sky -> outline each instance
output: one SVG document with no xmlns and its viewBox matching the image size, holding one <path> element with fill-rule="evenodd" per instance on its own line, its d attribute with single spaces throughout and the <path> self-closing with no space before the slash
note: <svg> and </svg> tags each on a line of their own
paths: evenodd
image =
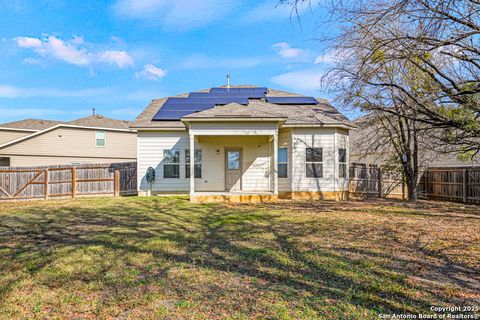
<svg viewBox="0 0 480 320">
<path fill-rule="evenodd" d="M 321 33 L 335 32 L 319 28 L 326 15 L 315 0 L 311 7 L 300 8 L 299 19 L 291 16 L 291 7 L 278 4 L 278 0 L 113 0 L 109 1 L 25 0 L 0 0 L 0 123 L 29 118 L 68 120 L 90 115 L 94 107 L 97 113 L 117 119 L 133 120 L 153 99 L 223 85 L 227 74 L 231 75 L 232 85 L 251 84 L 316 96 L 324 96 L 320 91 L 320 77 L 330 65 L 331 57 L 325 53 L 318 39 Z"/>
</svg>

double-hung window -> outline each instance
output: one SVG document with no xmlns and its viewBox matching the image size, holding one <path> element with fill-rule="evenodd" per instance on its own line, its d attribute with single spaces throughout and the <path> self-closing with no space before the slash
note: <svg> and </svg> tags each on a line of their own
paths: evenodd
<svg viewBox="0 0 480 320">
<path fill-rule="evenodd" d="M 201 165 L 202 159 L 202 155 L 201 150 L 196 149 L 195 152 L 194 166 L 195 178 L 201 178 L 202 174 L 202 163 Z M 185 152 L 185 174 L 186 178 L 190 178 L 190 149 L 186 149 Z"/>
<path fill-rule="evenodd" d="M 347 176 L 347 150 L 344 148 L 340 148 L 339 150 L 338 148 L 339 172 L 339 178 L 346 178 Z"/>
<path fill-rule="evenodd" d="M 180 151 L 178 150 L 164 150 L 163 168 L 164 170 L 164 178 L 179 178 L 180 176 Z"/>
<path fill-rule="evenodd" d="M 287 178 L 288 176 L 288 149 L 285 147 L 283 147 L 278 149 L 278 178 Z"/>
<path fill-rule="evenodd" d="M 106 145 L 106 135 L 105 131 L 96 131 L 95 134 L 95 139 L 96 147 L 105 147 Z"/>
<path fill-rule="evenodd" d="M 306 177 L 309 178 L 322 178 L 323 176 L 323 149 L 321 148 L 306 148 Z"/>
</svg>

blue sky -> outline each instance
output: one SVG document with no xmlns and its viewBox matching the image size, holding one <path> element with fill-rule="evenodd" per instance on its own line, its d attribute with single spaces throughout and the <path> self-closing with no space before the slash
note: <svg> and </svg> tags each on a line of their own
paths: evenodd
<svg viewBox="0 0 480 320">
<path fill-rule="evenodd" d="M 0 123 L 29 117 L 51 119 L 68 120 L 91 114 L 91 108 L 95 107 L 98 113 L 118 119 L 134 119 L 152 99 L 224 84 L 226 73 L 231 75 L 233 84 L 251 84 L 276 88 L 311 95 L 319 96 L 319 80 L 332 58 L 322 50 L 321 43 L 315 39 L 324 31 L 317 28 L 325 15 L 317 5 L 300 11 L 301 23 L 290 19 L 290 7 L 278 6 L 277 0 L 243 1 L 206 0 L 115 0 L 110 1 L 24 0 L 0 0 Z"/>
</svg>

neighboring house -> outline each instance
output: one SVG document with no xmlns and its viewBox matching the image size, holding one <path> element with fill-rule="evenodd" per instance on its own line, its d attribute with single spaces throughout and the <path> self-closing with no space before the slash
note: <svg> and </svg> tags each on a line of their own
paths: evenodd
<svg viewBox="0 0 480 320">
<path fill-rule="evenodd" d="M 350 163 L 363 163 L 381 165 L 396 163 L 398 164 L 398 156 L 385 132 L 375 118 L 364 116 L 354 121 L 356 128 L 351 131 L 350 138 Z M 427 136 L 419 136 L 419 146 L 418 151 L 420 167 L 451 167 L 474 166 L 480 165 L 480 158 L 477 154 L 473 159 L 461 159 L 457 153 L 453 152 L 439 151 L 434 149 L 435 145 L 432 140 Z"/>
<path fill-rule="evenodd" d="M 325 101 L 286 92 L 249 86 L 233 86 L 216 88 L 169 98 L 153 100 L 130 126 L 137 131 L 138 165 L 138 191 L 140 195 L 154 194 L 189 193 L 193 202 L 226 201 L 270 201 L 282 197 L 297 199 L 344 199 L 348 191 L 348 168 L 349 131 L 353 126 L 345 117 Z M 146 173 L 149 167 L 155 168 L 155 179 L 153 183 L 147 182 Z"/>
<path fill-rule="evenodd" d="M 2 124 L 0 124 L 0 166 L 31 166 L 69 164 L 126 162 L 136 161 L 136 132 L 129 128 L 130 123 L 127 121 L 110 119 L 99 114 L 67 122 L 63 122 L 44 120 L 30 119 Z"/>
</svg>

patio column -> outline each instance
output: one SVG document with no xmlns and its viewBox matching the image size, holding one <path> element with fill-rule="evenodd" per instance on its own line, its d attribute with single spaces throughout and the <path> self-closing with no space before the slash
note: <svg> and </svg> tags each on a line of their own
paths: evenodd
<svg viewBox="0 0 480 320">
<path fill-rule="evenodd" d="M 273 191 L 274 195 L 278 195 L 279 191 L 278 190 L 278 131 L 277 129 L 273 136 L 273 149 L 274 147 L 273 154 L 273 169 L 274 176 L 273 187 Z"/>
<path fill-rule="evenodd" d="M 190 195 L 193 196 L 195 191 L 195 136 L 192 134 L 189 135 L 190 141 L 190 150 L 189 148 L 190 156 Z"/>
</svg>

